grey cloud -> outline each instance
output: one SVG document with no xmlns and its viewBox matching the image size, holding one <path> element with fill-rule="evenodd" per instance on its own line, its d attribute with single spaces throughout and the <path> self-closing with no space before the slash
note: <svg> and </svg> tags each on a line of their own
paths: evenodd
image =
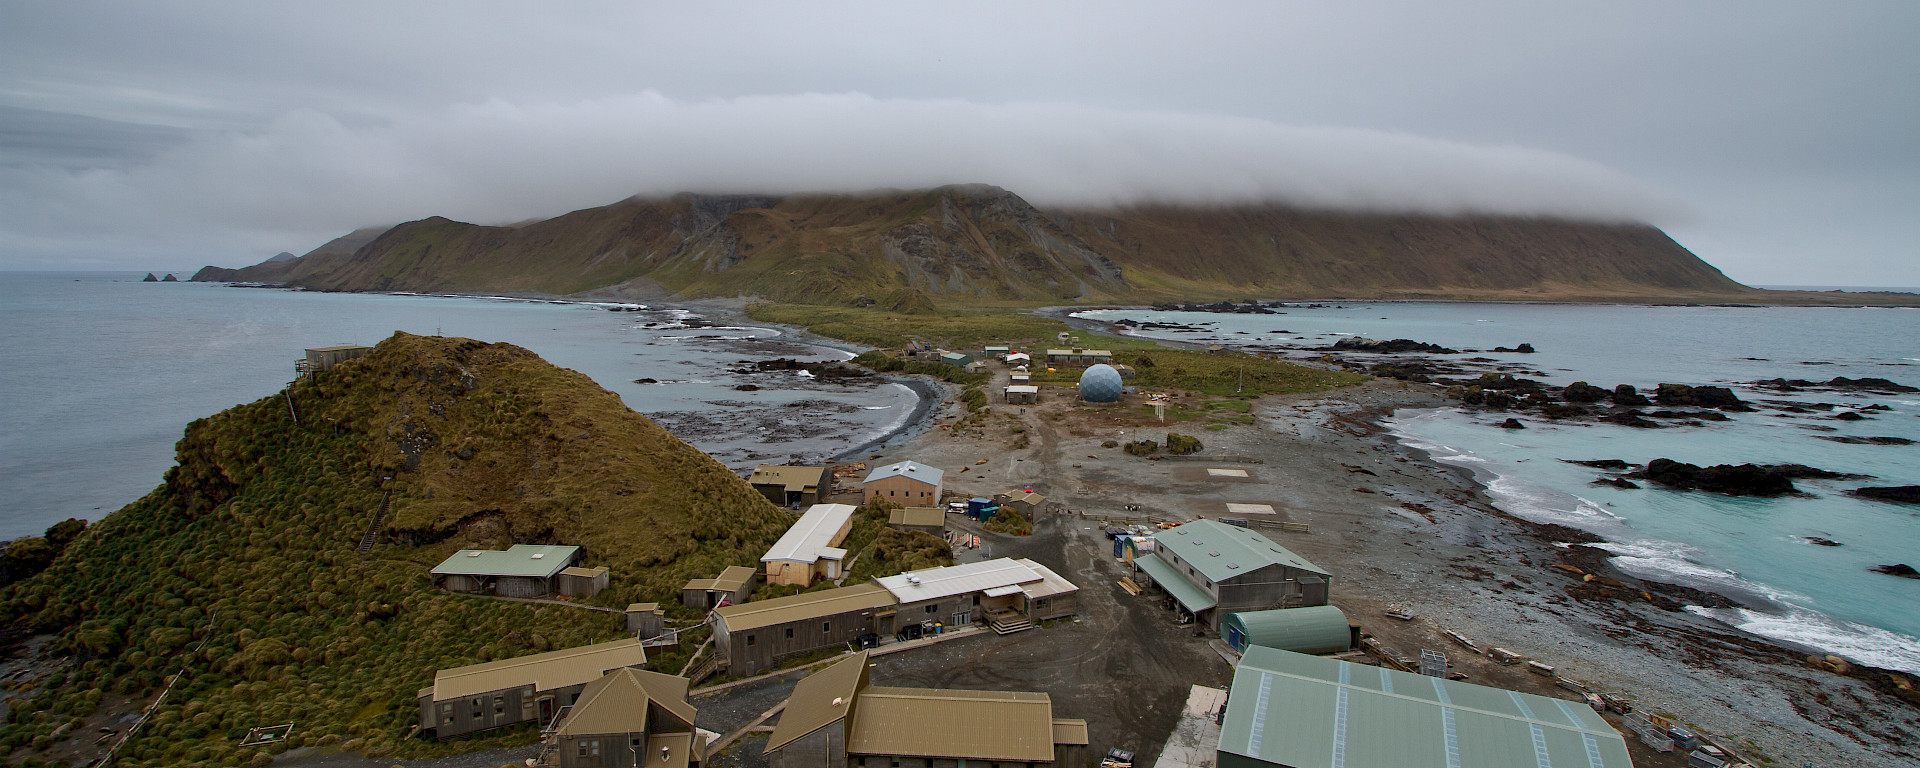
<svg viewBox="0 0 1920 768">
<path fill-rule="evenodd" d="M 485 222 L 511 221 L 609 202 L 623 197 L 684 191 L 751 192 L 850 191 L 982 181 L 1008 188 L 1039 204 L 1097 206 L 1147 202 L 1234 203 L 1275 201 L 1311 207 L 1447 213 L 1482 212 L 1613 220 L 1673 221 L 1686 210 L 1675 199 L 1613 170 L 1565 155 L 1518 147 L 1482 147 L 1381 131 L 1283 125 L 1255 119 L 1037 103 L 985 104 L 953 100 L 880 99 L 858 94 L 814 94 L 682 102 L 647 92 L 636 96 L 561 104 L 519 104 L 495 100 L 374 126 L 351 127 L 317 111 L 297 111 L 256 132 L 202 135 L 143 164 L 120 170 L 29 169 L 11 173 L 6 186 L 31 191 L 20 207 L 2 215 L 9 230 L 33 230 L 39 220 L 47 237 L 75 224 L 62 211 L 115 211 L 122 236 L 175 234 L 182 228 L 343 231 L 372 222 L 440 215 Z"/>
</svg>

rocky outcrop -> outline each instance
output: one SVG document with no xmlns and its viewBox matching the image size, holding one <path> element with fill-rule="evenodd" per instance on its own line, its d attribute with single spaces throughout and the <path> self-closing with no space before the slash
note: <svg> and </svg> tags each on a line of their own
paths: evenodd
<svg viewBox="0 0 1920 768">
<path fill-rule="evenodd" d="M 1327 349 L 1335 351 L 1380 353 L 1390 354 L 1411 353 L 1455 354 L 1460 351 L 1434 344 L 1419 342 L 1405 338 L 1382 341 L 1359 337 L 1347 337 L 1339 340 Z"/>
<path fill-rule="evenodd" d="M 1871 377 L 1856 378 L 1836 377 L 1823 383 L 1810 380 L 1777 378 L 1752 382 L 1752 386 L 1765 387 L 1781 391 L 1820 390 L 1843 391 L 1856 391 L 1899 394 L 1912 393 L 1920 393 L 1920 388 L 1903 385 L 1883 378 Z"/>
<path fill-rule="evenodd" d="M 1873 567 L 1871 571 L 1878 573 L 1912 579 L 1920 579 L 1920 571 L 1907 564 L 1880 565 Z"/>
<path fill-rule="evenodd" d="M 1754 464 L 1699 466 L 1664 458 L 1651 460 L 1643 469 L 1624 476 L 1649 480 L 1668 487 L 1690 490 L 1701 490 L 1735 496 L 1776 496 L 1800 492 L 1791 482 L 1796 479 L 1842 480 L 1867 478 L 1871 476 L 1830 471 L 1799 464 Z"/>
<path fill-rule="evenodd" d="M 1853 496 L 1891 502 L 1911 504 L 1920 504 L 1920 485 L 1909 485 L 1905 486 L 1875 487 L 1864 487 L 1852 489 L 1847 492 Z"/>
<path fill-rule="evenodd" d="M 1577 381 L 1567 386 L 1562 393 L 1563 398 L 1570 402 L 1593 403 L 1609 398 L 1610 394 L 1607 390 L 1592 385 L 1584 381 Z"/>
<path fill-rule="evenodd" d="M 1693 386 L 1678 384 L 1661 383 L 1657 388 L 1653 401 L 1666 406 L 1696 406 L 1738 411 L 1750 411 L 1755 410 L 1735 395 L 1729 388 L 1717 386 Z"/>
</svg>

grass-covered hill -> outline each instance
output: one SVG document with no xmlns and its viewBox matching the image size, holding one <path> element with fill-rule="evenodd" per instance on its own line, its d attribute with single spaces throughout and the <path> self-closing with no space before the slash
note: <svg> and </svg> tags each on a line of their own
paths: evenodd
<svg viewBox="0 0 1920 768">
<path fill-rule="evenodd" d="M 250 727 L 295 722 L 294 745 L 341 741 L 372 754 L 414 755 L 476 748 L 404 739 L 415 720 L 414 698 L 436 669 L 620 637 L 620 615 L 451 594 L 434 588 L 427 570 L 457 547 L 518 542 L 579 544 L 589 564 L 610 566 L 614 586 L 592 602 L 618 606 L 637 599 L 670 601 L 686 578 L 716 574 L 723 564 L 751 564 L 792 520 L 723 466 L 676 439 L 582 376 L 511 345 L 396 334 L 367 355 L 268 397 L 189 424 L 177 447 L 178 465 L 153 492 L 84 530 L 44 571 L 0 589 L 0 616 L 19 631 L 46 633 L 70 665 L 11 701 L 0 745 L 21 759 L 88 759 L 99 726 L 124 728 L 119 718 L 150 703 L 177 671 L 185 674 L 117 761 L 124 765 L 243 764 L 260 756 L 235 744 Z M 369 555 L 356 551 L 371 518 L 388 492 L 393 500 L 389 528 Z"/>
<path fill-rule="evenodd" d="M 437 217 L 398 225 L 348 254 L 336 250 L 237 270 L 208 267 L 195 279 L 272 282 L 339 290 L 509 291 L 572 294 L 602 289 L 639 296 L 670 294 L 687 297 L 756 295 L 780 302 L 845 305 L 859 299 L 926 303 L 921 298 L 1027 304 L 1151 301 L 1227 297 L 1552 299 L 1705 298 L 1753 295 L 1650 225 L 1516 217 L 1338 213 L 1269 205 L 1040 209 L 1010 191 L 979 184 L 923 190 L 769 196 L 683 194 L 659 199 L 633 199 L 510 227 L 473 225 Z"/>
</svg>

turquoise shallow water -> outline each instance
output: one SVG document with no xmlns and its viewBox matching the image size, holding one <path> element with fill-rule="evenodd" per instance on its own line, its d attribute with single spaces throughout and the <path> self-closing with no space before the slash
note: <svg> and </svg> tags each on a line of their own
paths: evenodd
<svg viewBox="0 0 1920 768">
<path fill-rule="evenodd" d="M 1626 382 L 1648 390 L 1660 382 L 1731 385 L 1742 398 L 1831 403 L 1843 407 L 1887 406 L 1865 422 L 1836 421 L 1826 414 L 1735 413 L 1731 422 L 1650 431 L 1606 424 L 1556 424 L 1528 418 L 1524 432 L 1496 428 L 1506 416 L 1447 409 L 1400 413 L 1390 424 L 1406 443 L 1429 450 L 1437 460 L 1472 468 L 1504 511 L 1529 519 L 1575 525 L 1608 537 L 1618 565 L 1634 574 L 1724 592 L 1755 608 L 1701 612 L 1766 637 L 1847 655 L 1867 664 L 1920 672 L 1920 582 L 1871 573 L 1872 565 L 1901 562 L 1920 565 L 1920 509 L 1852 498 L 1841 491 L 1861 485 L 1920 485 L 1920 446 L 1849 445 L 1819 439 L 1821 435 L 1920 437 L 1920 396 L 1824 392 L 1780 393 L 1742 386 L 1741 382 L 1775 378 L 1878 377 L 1920 387 L 1920 309 L 1678 307 L 1436 303 L 1368 303 L 1258 315 L 1105 311 L 1081 313 L 1092 319 L 1172 322 L 1202 327 L 1202 332 L 1150 331 L 1150 335 L 1198 343 L 1323 345 L 1348 335 L 1413 339 L 1465 350 L 1533 343 L 1537 354 L 1470 353 L 1535 368 L 1539 378 L 1559 385 L 1582 379 L 1604 387 Z M 1873 481 L 1796 481 L 1807 495 L 1770 499 L 1734 498 L 1695 492 L 1591 486 L 1597 471 L 1559 461 L 1614 458 L 1640 464 L 1658 456 L 1694 463 L 1799 463 L 1825 469 L 1874 475 Z M 1807 535 L 1838 540 L 1842 547 L 1811 546 Z"/>
<path fill-rule="evenodd" d="M 173 461 L 173 446 L 188 421 L 275 393 L 293 374 L 292 364 L 305 347 L 347 343 L 373 344 L 399 330 L 513 343 L 587 375 L 644 414 L 713 418 L 718 427 L 683 438 L 736 468 L 797 454 L 817 458 L 844 450 L 903 422 L 918 400 L 900 385 L 829 386 L 781 374 L 735 375 L 726 371 L 742 360 L 779 356 L 846 357 L 844 352 L 786 342 L 771 328 L 687 328 L 683 310 L 609 312 L 605 306 L 464 298 L 300 292 L 226 287 L 218 284 L 137 282 L 144 273 L 82 273 L 0 273 L 0 498 L 0 539 L 36 534 L 66 516 L 96 519 L 152 490 Z M 804 425 L 831 430 L 831 434 L 795 435 Z M 749 392 L 733 388 L 748 381 L 764 388 Z"/>
</svg>

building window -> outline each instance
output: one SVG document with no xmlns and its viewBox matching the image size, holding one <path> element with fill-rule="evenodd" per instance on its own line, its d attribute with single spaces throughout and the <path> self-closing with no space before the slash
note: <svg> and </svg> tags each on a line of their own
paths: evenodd
<svg viewBox="0 0 1920 768">
<path fill-rule="evenodd" d="M 901 760 L 897 757 L 891 759 L 891 768 L 901 768 Z"/>
<path fill-rule="evenodd" d="M 929 614 L 933 614 L 937 613 L 938 609 L 938 604 L 930 604 L 925 607 L 925 613 Z"/>
<path fill-rule="evenodd" d="M 505 711 L 505 699 L 504 695 L 496 695 L 494 698 L 494 714 L 497 716 L 503 716 Z"/>
<path fill-rule="evenodd" d="M 454 705 L 451 703 L 444 703 L 440 705 L 441 724 L 446 725 L 452 724 L 454 719 Z"/>
<path fill-rule="evenodd" d="M 792 627 L 790 627 L 785 629 L 785 639 L 791 640 L 794 636 Z"/>
<path fill-rule="evenodd" d="M 831 621 L 827 621 L 822 623 L 822 633 L 831 633 Z"/>
<path fill-rule="evenodd" d="M 746 644 L 749 648 L 756 644 L 756 639 L 754 635 L 748 634 L 746 637 Z"/>
<path fill-rule="evenodd" d="M 473 720 L 479 720 L 484 716 L 484 712 L 481 698 L 473 698 L 470 702 L 470 708 Z"/>
</svg>

